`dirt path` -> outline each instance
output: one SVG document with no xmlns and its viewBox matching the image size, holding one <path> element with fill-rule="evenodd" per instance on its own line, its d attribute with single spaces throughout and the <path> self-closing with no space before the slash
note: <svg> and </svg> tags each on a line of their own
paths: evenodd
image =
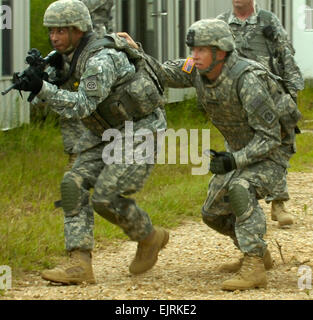
<svg viewBox="0 0 313 320">
<path fill-rule="evenodd" d="M 289 182 L 289 188 L 292 199 L 287 205 L 289 210 L 294 214 L 296 223 L 289 229 L 279 229 L 276 222 L 271 221 L 269 213 L 271 207 L 262 202 L 268 218 L 268 233 L 266 237 L 275 262 L 275 268 L 268 272 L 268 288 L 255 290 L 247 292 L 225 292 L 220 289 L 220 284 L 231 276 L 227 274 L 220 273 L 216 270 L 220 264 L 240 256 L 239 251 L 235 249 L 231 240 L 211 230 L 200 221 L 196 222 L 188 221 L 177 229 L 171 231 L 171 237 L 168 246 L 161 252 L 157 265 L 150 271 L 143 275 L 137 276 L 129 275 L 128 266 L 135 252 L 136 244 L 129 241 L 118 241 L 106 248 L 94 252 L 94 269 L 98 284 L 90 286 L 53 286 L 41 279 L 39 274 L 30 274 L 23 280 L 14 281 L 12 290 L 8 291 L 6 295 L 0 299 L 29 300 L 45 300 L 92 299 L 102 300 L 111 299 L 147 300 L 154 299 L 201 300 L 222 299 L 313 299 L 313 293 L 298 290 L 298 269 L 303 263 L 313 267 L 313 173 L 307 174 L 291 173 L 288 178 Z M 283 263 L 276 241 L 282 246 Z"/>
</svg>

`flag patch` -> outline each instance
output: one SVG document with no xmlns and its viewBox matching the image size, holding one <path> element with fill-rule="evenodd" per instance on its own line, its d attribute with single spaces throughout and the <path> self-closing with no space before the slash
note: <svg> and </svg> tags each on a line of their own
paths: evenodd
<svg viewBox="0 0 313 320">
<path fill-rule="evenodd" d="M 189 74 L 191 74 L 194 68 L 195 64 L 193 59 L 189 57 L 190 58 L 187 58 L 183 67 L 182 70 L 183 71 Z"/>
</svg>

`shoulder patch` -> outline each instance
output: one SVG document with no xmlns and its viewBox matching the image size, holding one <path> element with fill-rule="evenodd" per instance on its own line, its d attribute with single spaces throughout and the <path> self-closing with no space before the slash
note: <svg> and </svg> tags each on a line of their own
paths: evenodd
<svg viewBox="0 0 313 320">
<path fill-rule="evenodd" d="M 90 77 L 90 78 L 86 80 L 85 87 L 86 90 L 89 91 L 96 91 L 98 88 L 97 82 L 97 78 L 95 77 Z"/>
<path fill-rule="evenodd" d="M 187 72 L 185 73 L 191 74 L 194 68 L 195 64 L 194 60 L 190 57 L 188 58 L 187 58 L 182 68 L 182 71 Z"/>
</svg>

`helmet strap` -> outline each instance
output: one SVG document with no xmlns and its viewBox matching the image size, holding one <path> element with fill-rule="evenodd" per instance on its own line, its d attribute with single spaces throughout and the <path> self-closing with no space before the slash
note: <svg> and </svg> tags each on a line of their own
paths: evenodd
<svg viewBox="0 0 313 320">
<path fill-rule="evenodd" d="M 199 70 L 199 73 L 202 75 L 207 75 L 205 74 L 209 73 L 214 70 L 215 67 L 222 63 L 226 61 L 226 57 L 220 60 L 217 60 L 217 52 L 218 48 L 216 47 L 210 47 L 213 55 L 213 60 L 210 66 L 204 70 Z"/>
<path fill-rule="evenodd" d="M 69 41 L 70 45 L 69 46 L 64 53 L 64 54 L 68 55 L 72 53 L 75 49 L 75 47 L 73 45 L 73 27 L 69 27 L 68 29 L 69 35 Z"/>
</svg>

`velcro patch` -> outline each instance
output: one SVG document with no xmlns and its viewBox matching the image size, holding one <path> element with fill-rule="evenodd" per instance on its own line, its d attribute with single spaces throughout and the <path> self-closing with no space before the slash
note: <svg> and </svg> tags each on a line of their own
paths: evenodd
<svg viewBox="0 0 313 320">
<path fill-rule="evenodd" d="M 272 125 L 273 123 L 276 119 L 276 117 L 274 113 L 270 110 L 266 110 L 262 115 L 262 117 L 265 121 L 267 124 Z"/>
<path fill-rule="evenodd" d="M 194 68 L 195 64 L 194 60 L 190 57 L 188 58 L 187 58 L 183 67 L 182 70 L 183 71 L 189 74 L 191 74 Z"/>
<path fill-rule="evenodd" d="M 91 77 L 87 79 L 86 78 L 85 85 L 85 89 L 88 91 L 94 91 L 98 90 L 98 86 L 97 79 L 96 77 Z"/>
</svg>

